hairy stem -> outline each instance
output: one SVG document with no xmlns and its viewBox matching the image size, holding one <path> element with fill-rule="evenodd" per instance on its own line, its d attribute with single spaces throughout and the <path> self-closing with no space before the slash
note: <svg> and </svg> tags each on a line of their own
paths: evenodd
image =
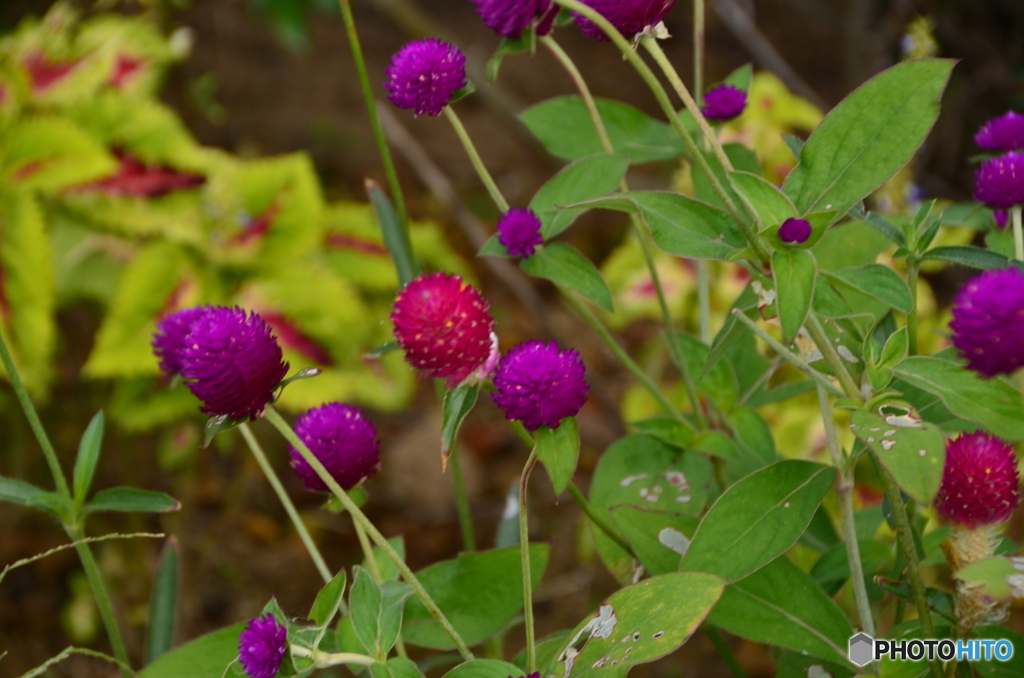
<svg viewBox="0 0 1024 678">
<path fill-rule="evenodd" d="M 519 515 L 520 545 L 524 601 L 524 608 L 527 662 L 527 673 L 533 673 L 536 668 L 535 626 L 532 599 L 532 583 L 529 547 L 529 537 L 527 503 L 527 492 L 529 479 L 537 460 L 537 450 L 535 446 L 523 468 L 520 482 L 519 501 Z"/>
<path fill-rule="evenodd" d="M 509 205 L 480 157 L 473 142 L 457 114 L 453 110 L 452 106 L 448 105 L 443 110 L 467 153 L 475 170 L 487 189 L 494 203 L 503 214 L 509 210 Z"/>
<path fill-rule="evenodd" d="M 450 638 L 465 661 L 472 661 L 475 657 L 451 623 L 440 609 L 415 575 L 386 539 L 348 495 L 273 406 L 267 406 L 264 411 L 265 417 L 300 454 L 318 475 L 351 515 L 354 521 L 359 521 L 372 540 L 384 553 L 399 571 L 404 580 L 409 584 L 430 614 Z"/>
<path fill-rule="evenodd" d="M 861 400 L 860 391 L 835 348 L 830 341 L 820 321 L 812 311 L 807 317 L 805 327 L 828 365 L 840 383 L 847 396 L 857 400 Z"/>
</svg>

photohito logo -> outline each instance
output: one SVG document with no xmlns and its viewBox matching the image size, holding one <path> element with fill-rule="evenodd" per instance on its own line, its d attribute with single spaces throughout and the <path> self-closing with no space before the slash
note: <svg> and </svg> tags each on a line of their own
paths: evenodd
<svg viewBox="0 0 1024 678">
<path fill-rule="evenodd" d="M 875 640 L 863 632 L 850 638 L 848 654 L 850 661 L 860 667 L 886 657 L 890 659 L 917 661 L 938 659 L 942 661 L 949 661 L 953 659 L 972 661 L 1008 661 L 1013 657 L 1014 647 L 1010 641 L 1003 639 L 941 640 L 929 639 L 887 640 L 883 639 Z"/>
</svg>

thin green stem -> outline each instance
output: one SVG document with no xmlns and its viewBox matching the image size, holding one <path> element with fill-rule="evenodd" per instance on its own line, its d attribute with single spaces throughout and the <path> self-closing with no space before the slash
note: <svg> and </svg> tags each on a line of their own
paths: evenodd
<svg viewBox="0 0 1024 678">
<path fill-rule="evenodd" d="M 454 489 L 456 497 L 456 504 L 461 533 L 463 537 L 464 551 L 473 553 L 477 548 L 472 513 L 461 467 L 461 453 L 456 442 L 452 446 L 448 460 L 448 465 L 451 469 Z M 434 379 L 435 391 L 439 404 L 443 407 L 446 393 L 443 380 Z"/>
<path fill-rule="evenodd" d="M 521 555 L 523 588 L 527 662 L 527 673 L 533 673 L 536 668 L 535 624 L 532 600 L 533 595 L 529 546 L 529 537 L 527 503 L 527 492 L 529 479 L 537 460 L 537 450 L 535 445 L 524 467 L 520 481 L 519 504 L 520 549 Z"/>
<path fill-rule="evenodd" d="M 835 348 L 830 341 L 824 329 L 814 312 L 808 314 L 805 326 L 816 346 L 821 353 L 826 363 L 839 381 L 847 396 L 857 400 L 861 400 L 860 391 Z"/>
<path fill-rule="evenodd" d="M 845 394 L 839 389 L 822 374 L 813 368 L 797 354 L 786 347 L 765 331 L 738 309 L 734 309 L 732 313 L 740 322 L 748 327 L 757 337 L 761 339 L 778 354 L 803 372 L 832 395 L 841 397 Z"/>
<path fill-rule="evenodd" d="M 736 678 L 747 678 L 746 674 L 738 662 L 735 656 L 717 628 L 708 624 L 700 627 L 712 643 L 725 663 L 731 674 Z"/>
<path fill-rule="evenodd" d="M 847 461 L 839 445 L 837 432 L 827 393 L 819 385 L 817 389 L 819 405 L 826 434 L 830 454 L 837 473 L 836 489 L 841 515 L 841 530 L 850 566 L 851 582 L 862 630 L 871 637 L 875 637 L 875 626 L 865 582 L 862 561 L 860 556 L 853 511 L 853 494 L 854 486 L 851 469 L 847 468 Z"/>
<path fill-rule="evenodd" d="M 694 84 L 695 98 L 699 108 L 703 101 L 703 80 L 705 36 L 705 0 L 694 0 L 693 11 L 693 38 Z"/>
<path fill-rule="evenodd" d="M 710 273 L 708 261 L 703 259 L 697 259 L 698 292 L 699 330 L 701 339 L 705 344 L 710 345 L 713 339 L 711 326 L 710 293 Z"/>
<path fill-rule="evenodd" d="M 679 344 L 671 312 L 654 258 L 652 236 L 636 214 L 630 214 L 630 220 L 638 238 L 646 264 L 652 280 L 666 329 L 666 339 L 672 359 L 680 371 L 699 428 L 705 427 L 705 420 L 695 385 Z M 589 87 L 571 58 L 551 36 L 544 36 L 540 40 L 552 53 L 571 77 L 588 111 L 599 138 L 606 153 L 614 154 L 614 149 Z M 625 193 L 629 191 L 629 185 L 624 177 L 620 182 L 620 190 Z"/>
<path fill-rule="evenodd" d="M 915 259 L 909 258 L 907 265 L 907 281 L 912 297 L 913 302 L 911 310 L 907 317 L 908 352 L 911 357 L 918 354 L 918 315 L 917 311 L 918 293 L 919 265 Z"/>
<path fill-rule="evenodd" d="M 473 142 L 458 116 L 449 104 L 443 109 L 446 116 L 455 131 L 468 155 L 474 168 L 487 189 L 493 201 L 500 211 L 505 214 L 509 209 L 509 205 L 480 157 Z"/>
<path fill-rule="evenodd" d="M 878 461 L 878 469 L 885 491 L 896 527 L 897 538 L 906 561 L 908 577 L 914 602 L 918 612 L 920 626 L 924 638 L 929 639 L 935 638 L 935 631 L 930 609 L 928 605 L 926 592 L 912 530 L 900 490 L 895 480 L 886 468 Z M 931 666 L 933 678 L 942 678 L 942 671 L 937 661 L 932 661 Z"/>
<path fill-rule="evenodd" d="M 1013 232 L 1015 248 L 1015 259 L 1019 261 L 1024 261 L 1024 225 L 1022 225 L 1022 209 L 1024 209 L 1021 205 L 1014 205 L 1010 210 Z"/>
<path fill-rule="evenodd" d="M 591 310 L 581 301 L 576 298 L 571 291 L 562 289 L 563 296 L 569 303 L 595 331 L 605 344 L 626 368 L 651 394 L 655 399 L 668 414 L 677 420 L 692 428 L 692 426 L 673 403 L 667 398 L 653 381 L 619 344 Z"/>
<path fill-rule="evenodd" d="M 395 206 L 401 225 L 407 251 L 412 252 L 411 243 L 409 239 L 409 221 L 404 196 L 386 138 L 378 116 L 373 92 L 349 0 L 338 0 L 341 12 L 368 115 L 375 140 Z"/>
<path fill-rule="evenodd" d="M 390 560 L 424 605 L 427 610 L 452 641 L 465 661 L 476 659 L 459 634 L 415 575 L 386 539 L 353 501 L 273 406 L 267 406 L 264 411 L 265 417 L 300 454 L 343 505 L 355 521 L 359 522 L 372 540 Z"/>
<path fill-rule="evenodd" d="M 326 668 L 332 666 L 343 664 L 350 664 L 364 666 L 370 666 L 378 661 L 371 657 L 364 655 L 352 653 L 330 653 L 293 644 L 290 647 L 291 654 L 295 656 L 313 659 L 315 668 Z"/>
<path fill-rule="evenodd" d="M 318 571 L 325 583 L 329 583 L 334 578 L 284 487 L 247 423 L 241 423 L 239 428 L 253 455 L 284 508 Z"/>
</svg>

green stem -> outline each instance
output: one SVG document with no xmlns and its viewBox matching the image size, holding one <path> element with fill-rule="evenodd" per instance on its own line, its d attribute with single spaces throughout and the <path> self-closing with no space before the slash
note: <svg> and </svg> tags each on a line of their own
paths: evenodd
<svg viewBox="0 0 1024 678">
<path fill-rule="evenodd" d="M 652 236 L 636 214 L 630 214 L 630 221 L 637 235 L 659 304 L 666 330 L 666 338 L 670 353 L 681 374 L 699 428 L 704 428 L 705 420 L 693 379 L 682 353 L 675 330 L 671 312 L 654 258 Z M 606 153 L 615 154 L 614 149 L 589 87 L 571 58 L 551 36 L 543 36 L 540 41 L 548 48 L 569 74 L 585 104 L 599 138 Z M 620 182 L 619 190 L 625 193 L 630 189 L 624 177 Z"/>
<path fill-rule="evenodd" d="M 669 415 L 691 428 L 692 426 L 673 403 L 669 400 L 653 381 L 619 344 L 591 310 L 568 290 L 561 289 L 563 296 L 569 303 L 595 331 L 605 344 L 634 377 L 645 387 Z"/>
<path fill-rule="evenodd" d="M 450 452 L 448 464 L 452 472 L 452 478 L 456 499 L 456 505 L 465 552 L 473 552 L 477 550 L 472 514 L 461 466 L 461 458 L 457 443 L 454 443 Z M 434 379 L 435 391 L 439 404 L 443 407 L 446 393 L 442 379 Z"/>
<path fill-rule="evenodd" d="M 864 578 L 863 566 L 859 551 L 853 508 L 853 494 L 854 486 L 851 469 L 847 468 L 847 461 L 839 445 L 835 421 L 832 415 L 827 393 L 820 386 L 816 389 L 830 454 L 837 473 L 836 490 L 839 502 L 841 515 L 841 529 L 850 567 L 851 582 L 862 630 L 870 636 L 875 638 L 875 626 Z"/>
<path fill-rule="evenodd" d="M 746 674 L 738 662 L 731 649 L 726 642 L 716 627 L 706 624 L 701 627 L 705 634 L 713 644 L 732 675 L 736 678 L 747 678 Z"/>
<path fill-rule="evenodd" d="M 339 0 L 339 3 L 360 85 L 374 137 L 385 172 L 387 180 L 401 225 L 407 251 L 412 252 L 411 242 L 409 238 L 409 222 L 404 196 L 382 126 L 378 116 L 373 92 L 349 0 Z"/>
<path fill-rule="evenodd" d="M 262 448 L 249 427 L 248 423 L 241 423 L 239 428 L 252 453 L 289 517 L 306 549 L 325 583 L 329 583 L 334 578 L 324 560 L 278 476 L 269 462 Z"/>
<path fill-rule="evenodd" d="M 472 140 L 469 136 L 459 117 L 454 111 L 452 106 L 448 105 L 443 109 L 445 114 L 455 131 L 468 155 L 475 170 L 487 189 L 493 201 L 503 214 L 509 210 L 509 205 L 480 157 Z"/>
<path fill-rule="evenodd" d="M 839 389 L 822 374 L 813 368 L 797 354 L 786 347 L 765 331 L 738 309 L 734 309 L 732 313 L 740 322 L 748 327 L 757 337 L 761 339 L 778 354 L 803 372 L 819 386 L 823 388 L 831 394 L 840 397 L 844 395 L 843 391 Z"/>
<path fill-rule="evenodd" d="M 710 346 L 713 340 L 711 327 L 710 294 L 710 274 L 708 261 L 703 259 L 697 259 L 699 329 L 701 340 L 706 344 Z"/>
<path fill-rule="evenodd" d="M 695 97 L 698 106 L 703 103 L 703 81 L 705 34 L 705 0 L 694 0 L 693 12 L 694 84 Z"/>
<path fill-rule="evenodd" d="M 917 312 L 918 292 L 919 264 L 915 259 L 909 257 L 907 265 L 907 281 L 912 297 L 913 303 L 912 308 L 907 318 L 908 352 L 911 357 L 918 354 L 918 316 Z"/>
<path fill-rule="evenodd" d="M 386 539 L 376 528 L 281 416 L 273 406 L 267 406 L 264 411 L 265 417 L 301 455 L 339 500 L 355 521 L 359 522 L 373 541 L 386 555 L 419 598 L 427 610 L 452 641 L 465 661 L 472 661 L 475 657 L 451 623 L 440 609 L 415 575 Z"/>
<path fill-rule="evenodd" d="M 1022 205 L 1014 205 L 1010 210 L 1013 232 L 1015 248 L 1015 260 L 1024 261 L 1024 226 L 1022 226 Z"/>
<path fill-rule="evenodd" d="M 936 638 L 935 631 L 930 609 L 928 605 L 926 592 L 912 530 L 900 490 L 895 480 L 886 468 L 876 459 L 879 472 L 896 526 L 897 538 L 907 564 L 907 574 L 918 613 L 920 625 L 924 639 Z M 931 668 L 933 678 L 942 678 L 942 671 L 937 661 L 932 661 Z"/>
<path fill-rule="evenodd" d="M 520 550 L 521 556 L 524 602 L 524 608 L 527 662 L 527 673 L 534 673 L 536 666 L 536 653 L 534 617 L 532 599 L 532 583 L 529 544 L 528 515 L 527 508 L 527 491 L 529 479 L 537 460 L 537 450 L 535 445 L 522 471 L 520 483 L 519 505 Z"/>
<path fill-rule="evenodd" d="M 805 326 L 816 346 L 821 353 L 826 363 L 839 381 L 847 396 L 857 400 L 861 400 L 860 391 L 835 348 L 830 341 L 824 329 L 814 312 L 808 314 Z"/>
</svg>

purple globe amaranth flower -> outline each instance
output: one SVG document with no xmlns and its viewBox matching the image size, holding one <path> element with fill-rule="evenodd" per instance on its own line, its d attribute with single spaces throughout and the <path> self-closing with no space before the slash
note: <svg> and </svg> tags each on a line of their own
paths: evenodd
<svg viewBox="0 0 1024 678">
<path fill-rule="evenodd" d="M 535 18 L 545 18 L 550 8 L 557 12 L 557 8 L 551 8 L 551 0 L 473 0 L 478 12 L 486 26 L 501 36 L 513 38 L 517 37 L 532 24 Z M 544 21 L 547 25 L 547 29 L 539 34 L 546 34 L 550 29 L 550 22 Z"/>
<path fill-rule="evenodd" d="M 487 303 L 479 292 L 459 276 L 441 273 L 420 276 L 409 282 L 397 295 L 390 318 L 394 326 L 394 334 L 405 355 L 406 361 L 429 377 L 444 378 L 449 387 L 457 385 L 486 365 L 496 352 L 493 320 Z"/>
<path fill-rule="evenodd" d="M 787 218 L 779 228 L 778 233 L 780 240 L 789 244 L 803 244 L 808 240 L 812 232 L 812 228 L 809 222 L 803 219 Z"/>
<path fill-rule="evenodd" d="M 982 432 L 961 435 L 954 440 L 947 441 L 946 458 L 941 486 L 934 502 L 935 509 L 946 522 L 971 529 L 1006 523 L 1020 502 L 1017 460 L 1013 448 L 1004 440 Z"/>
<path fill-rule="evenodd" d="M 1024 205 L 1024 153 L 1012 152 L 983 162 L 976 171 L 975 176 L 976 189 L 974 199 L 993 208 L 1007 209 L 1016 205 Z"/>
<path fill-rule="evenodd" d="M 252 678 L 273 678 L 279 671 L 287 650 L 287 629 L 277 621 L 273 615 L 268 613 L 249 622 L 239 637 L 239 661 L 247 674 Z"/>
<path fill-rule="evenodd" d="M 295 425 L 295 432 L 343 489 L 350 490 L 380 470 L 379 446 L 376 440 L 376 430 L 359 409 L 349 405 L 335 402 L 311 409 L 298 418 Z M 328 487 L 295 447 L 289 447 L 291 465 L 308 490 L 322 492 L 330 491 Z"/>
<path fill-rule="evenodd" d="M 500 361 L 493 380 L 496 390 L 491 397 L 509 420 L 521 421 L 527 429 L 534 431 L 543 426 L 557 429 L 564 418 L 575 416 L 586 402 L 589 387 L 585 380 L 585 367 L 577 351 L 571 349 L 560 352 L 555 342 L 532 341 L 516 345 Z"/>
<path fill-rule="evenodd" d="M 543 238 L 541 234 L 541 221 L 532 210 L 517 208 L 511 208 L 501 219 L 497 225 L 497 237 L 500 244 L 504 246 L 508 254 L 515 257 L 528 258 L 535 253 L 536 247 L 543 244 Z"/>
<path fill-rule="evenodd" d="M 582 0 L 582 2 L 595 10 L 605 18 L 628 39 L 652 26 L 656 26 L 673 7 L 676 0 Z M 610 40 L 602 29 L 587 18 L 577 13 L 573 13 L 576 24 L 586 36 L 602 41 Z"/>
<path fill-rule="evenodd" d="M 287 373 L 288 364 L 282 361 L 282 351 L 268 324 L 255 312 L 247 313 L 240 308 L 212 307 L 194 321 L 185 339 L 185 347 L 181 353 L 181 374 L 189 388 L 204 404 L 201 410 L 211 416 L 224 415 L 231 419 L 256 418 L 262 414 L 264 407 L 273 400 L 274 390 Z"/>
<path fill-rule="evenodd" d="M 1009 214 L 1007 210 L 993 210 L 992 215 L 996 226 L 1000 229 L 1005 229 L 1009 220 Z"/>
<path fill-rule="evenodd" d="M 152 344 L 154 354 L 158 358 L 160 370 L 166 374 L 172 376 L 180 374 L 182 367 L 182 353 L 186 345 L 186 337 L 195 321 L 211 308 L 206 306 L 182 309 L 165 317 L 157 326 L 157 330 L 153 337 Z"/>
<path fill-rule="evenodd" d="M 975 141 L 978 146 L 985 149 L 997 151 L 1011 151 L 1024 149 L 1024 115 L 1010 111 L 1005 114 L 987 121 L 978 131 L 975 136 Z"/>
<path fill-rule="evenodd" d="M 704 105 L 700 110 L 706 118 L 718 121 L 727 121 L 739 116 L 745 109 L 747 101 L 747 93 L 741 89 L 728 84 L 722 84 L 708 90 L 704 97 Z"/>
<path fill-rule="evenodd" d="M 967 361 L 968 367 L 988 377 L 1015 372 L 1024 362 L 1024 273 L 1014 267 L 1001 270 L 987 271 L 968 281 L 954 299 L 950 326 L 953 344 Z"/>
<path fill-rule="evenodd" d="M 465 56 L 455 45 L 432 38 L 427 38 L 411 42 L 402 47 L 392 58 L 391 64 L 386 70 L 385 86 L 389 94 L 389 100 L 398 108 L 413 109 L 416 116 L 423 115 L 438 116 L 456 91 L 466 86 Z"/>
</svg>

